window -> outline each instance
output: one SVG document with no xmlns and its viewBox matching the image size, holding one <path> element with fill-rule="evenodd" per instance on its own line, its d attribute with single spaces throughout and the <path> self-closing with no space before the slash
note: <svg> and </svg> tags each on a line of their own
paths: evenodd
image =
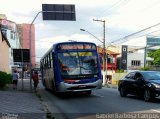
<svg viewBox="0 0 160 119">
<path fill-rule="evenodd" d="M 108 57 L 107 59 L 107 63 L 111 63 L 111 58 Z"/>
<path fill-rule="evenodd" d="M 121 62 L 126 64 L 126 60 L 121 60 L 123 61 Z"/>
<path fill-rule="evenodd" d="M 3 29 L 1 29 L 3 34 L 3 36 L 4 34 L 6 38 L 7 36 L 7 30 Z"/>
<path fill-rule="evenodd" d="M 139 60 L 132 60 L 131 63 L 132 66 L 140 66 L 141 65 L 141 61 Z"/>
<path fill-rule="evenodd" d="M 50 53 L 49 53 L 47 57 L 48 57 L 48 67 L 51 68 L 51 64 Z"/>
<path fill-rule="evenodd" d="M 123 51 L 127 51 L 127 49 L 125 48 L 123 48 Z"/>
<path fill-rule="evenodd" d="M 52 52 L 50 52 L 50 59 L 51 63 L 50 61 L 51 65 L 51 68 L 53 68 L 53 61 Z"/>
<path fill-rule="evenodd" d="M 114 63 L 115 61 L 113 57 L 108 57 L 107 59 L 107 63 Z"/>
<path fill-rule="evenodd" d="M 43 58 L 44 67 L 45 69 L 46 65 L 45 58 L 44 60 Z"/>
<path fill-rule="evenodd" d="M 48 56 L 47 54 L 46 59 L 47 63 L 46 64 L 47 68 L 49 68 L 49 61 Z"/>
<path fill-rule="evenodd" d="M 48 64 L 47 57 L 45 57 L 45 68 L 48 68 Z"/>
<path fill-rule="evenodd" d="M 44 60 L 43 60 L 40 62 L 41 66 L 40 64 L 40 69 L 42 69 L 43 71 L 44 65 Z"/>
<path fill-rule="evenodd" d="M 14 40 L 15 39 L 15 35 L 13 31 L 11 31 L 10 34 L 10 38 Z"/>
<path fill-rule="evenodd" d="M 13 48 L 11 51 L 11 55 L 13 58 Z"/>
<path fill-rule="evenodd" d="M 142 73 L 141 75 L 138 71 L 135 75 L 134 79 L 136 80 L 139 79 L 143 79 Z"/>
<path fill-rule="evenodd" d="M 133 79 L 134 78 L 135 72 L 132 72 L 128 74 L 125 78 L 129 79 Z"/>
</svg>

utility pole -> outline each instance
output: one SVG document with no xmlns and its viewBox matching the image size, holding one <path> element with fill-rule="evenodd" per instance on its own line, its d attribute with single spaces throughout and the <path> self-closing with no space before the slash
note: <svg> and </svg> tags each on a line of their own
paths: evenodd
<svg viewBox="0 0 160 119">
<path fill-rule="evenodd" d="M 105 41 L 105 20 L 92 19 L 94 20 L 92 21 L 102 22 L 103 24 L 103 54 L 102 52 L 103 56 L 103 84 L 104 86 L 106 82 L 105 77 L 106 70 L 107 68 L 105 63 L 106 61 L 106 54 Z"/>
<path fill-rule="evenodd" d="M 42 13 L 42 11 L 41 11 L 39 12 L 38 12 L 32 21 L 29 28 L 29 41 L 30 45 L 29 43 L 30 53 L 30 89 L 32 93 L 32 26 L 34 22 L 40 13 Z"/>
</svg>

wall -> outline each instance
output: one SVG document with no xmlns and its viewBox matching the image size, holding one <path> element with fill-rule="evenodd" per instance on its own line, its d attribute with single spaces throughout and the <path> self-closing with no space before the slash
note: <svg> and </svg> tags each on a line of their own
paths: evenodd
<svg viewBox="0 0 160 119">
<path fill-rule="evenodd" d="M 11 68 L 14 64 L 13 60 L 13 56 L 12 53 L 13 55 L 12 49 L 16 48 L 16 49 L 20 48 L 20 43 L 17 31 L 16 23 L 6 19 L 0 19 L 0 23 L 1 29 L 5 36 L 9 42 L 11 46 L 9 49 L 8 55 L 9 53 L 9 59 L 8 64 L 9 62 L 10 69 L 11 71 Z"/>
<path fill-rule="evenodd" d="M 119 80 L 123 78 L 127 73 L 116 73 L 112 75 L 112 84 L 116 84 L 117 85 Z"/>
<path fill-rule="evenodd" d="M 128 53 L 128 54 L 127 58 L 128 56 L 127 61 L 127 70 L 135 70 L 140 67 L 144 67 L 144 53 Z M 131 63 L 132 60 L 140 60 L 141 64 L 140 62 L 140 66 L 132 66 Z"/>
<path fill-rule="evenodd" d="M 30 33 L 29 35 L 30 31 L 30 24 L 18 24 L 18 29 L 20 30 L 18 30 L 22 46 L 23 49 L 30 49 Z M 32 57 L 31 62 L 32 60 L 32 65 L 34 68 L 36 63 L 35 60 L 35 29 L 34 25 L 32 25 L 31 30 L 31 34 L 32 38 L 31 36 L 32 48 Z"/>
<path fill-rule="evenodd" d="M 5 40 L 2 41 L 2 35 L 0 31 L 0 52 L 1 50 L 0 57 L 0 71 L 4 71 L 5 72 L 10 73 L 9 62 L 9 47 Z"/>
</svg>

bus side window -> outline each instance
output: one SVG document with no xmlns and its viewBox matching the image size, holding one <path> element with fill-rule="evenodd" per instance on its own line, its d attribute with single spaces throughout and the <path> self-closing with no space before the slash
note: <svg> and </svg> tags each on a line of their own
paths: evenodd
<svg viewBox="0 0 160 119">
<path fill-rule="evenodd" d="M 51 68 L 51 61 L 50 52 L 48 55 L 48 68 Z"/>
<path fill-rule="evenodd" d="M 52 52 L 50 52 L 50 63 L 52 69 L 53 67 L 53 59 Z"/>
<path fill-rule="evenodd" d="M 48 70 L 49 66 L 49 63 L 48 54 L 46 57 L 47 64 L 46 62 L 46 67 Z"/>
<path fill-rule="evenodd" d="M 53 62 L 55 59 L 55 53 L 52 53 L 53 57 L 52 55 L 53 58 Z"/>
</svg>

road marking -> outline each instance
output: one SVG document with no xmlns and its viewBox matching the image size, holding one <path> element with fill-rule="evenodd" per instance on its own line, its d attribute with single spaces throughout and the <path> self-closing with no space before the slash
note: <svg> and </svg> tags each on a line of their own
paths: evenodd
<svg viewBox="0 0 160 119">
<path fill-rule="evenodd" d="M 91 95 L 97 96 L 103 98 L 105 96 L 94 94 Z"/>
<path fill-rule="evenodd" d="M 160 113 L 160 110 L 156 110 L 152 109 L 150 110 L 158 113 Z"/>
</svg>

